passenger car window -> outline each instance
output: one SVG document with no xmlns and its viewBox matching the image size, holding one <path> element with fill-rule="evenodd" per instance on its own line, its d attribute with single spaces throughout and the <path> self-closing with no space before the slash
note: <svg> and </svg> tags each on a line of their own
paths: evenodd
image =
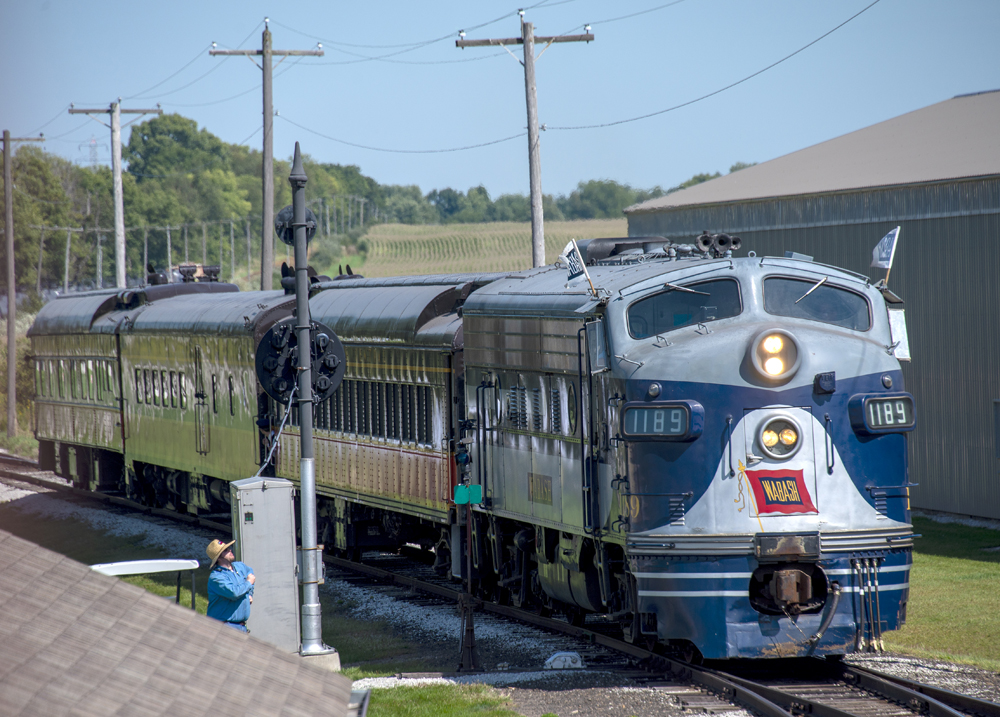
<svg viewBox="0 0 1000 717">
<path fill-rule="evenodd" d="M 666 290 L 635 302 L 627 310 L 629 332 L 633 338 L 640 339 L 695 324 L 708 322 L 739 315 L 743 311 L 738 281 L 723 279 L 696 283 Z"/>
<path fill-rule="evenodd" d="M 764 279 L 763 286 L 764 307 L 766 312 L 774 315 L 811 320 L 830 324 L 857 331 L 868 331 L 872 325 L 868 301 L 861 295 L 852 291 L 826 283 L 777 277 Z"/>
</svg>

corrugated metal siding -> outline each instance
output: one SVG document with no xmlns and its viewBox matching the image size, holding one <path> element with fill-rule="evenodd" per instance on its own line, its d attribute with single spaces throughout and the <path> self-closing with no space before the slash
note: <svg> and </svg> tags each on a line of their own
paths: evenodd
<svg viewBox="0 0 1000 717">
<path fill-rule="evenodd" d="M 777 230 L 891 222 L 894 226 L 904 221 L 1000 213 L 1000 177 L 985 179 L 927 184 L 822 195 L 780 197 L 769 200 L 695 206 L 660 212 L 633 212 L 628 214 L 629 236 L 663 236 L 673 239 L 683 238 L 690 239 L 705 230 L 741 234 L 752 231 Z"/>
<path fill-rule="evenodd" d="M 704 229 L 737 233 L 744 239 L 739 255 L 753 249 L 759 255 L 781 255 L 787 250 L 812 255 L 816 261 L 852 270 L 879 279 L 885 272 L 869 268 L 872 249 L 881 237 L 897 224 L 903 226 L 889 287 L 904 299 L 913 363 L 903 364 L 906 388 L 916 396 L 918 426 L 909 439 L 911 479 L 920 484 L 912 493 L 914 507 L 1000 519 L 1000 486 L 993 401 L 1000 400 L 1000 326 L 996 308 L 1000 302 L 1000 179 L 993 178 L 977 182 L 960 182 L 808 198 L 784 198 L 747 205 L 724 205 L 629 216 L 629 234 L 688 238 Z"/>
</svg>

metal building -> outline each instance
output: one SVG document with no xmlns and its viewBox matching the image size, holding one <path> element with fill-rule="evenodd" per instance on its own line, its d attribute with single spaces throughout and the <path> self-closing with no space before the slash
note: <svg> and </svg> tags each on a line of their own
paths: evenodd
<svg viewBox="0 0 1000 717">
<path fill-rule="evenodd" d="M 886 271 L 870 268 L 873 247 L 891 228 L 902 227 L 888 288 L 904 299 L 913 361 L 904 365 L 905 386 L 916 398 L 918 427 L 910 438 L 910 461 L 913 507 L 979 517 L 1000 518 L 1000 325 L 997 314 L 1000 292 L 1000 90 L 957 97 L 687 189 L 625 209 L 631 236 L 661 236 L 687 244 L 704 230 L 737 234 L 744 240 L 740 254 L 753 249 L 759 256 L 782 256 L 786 250 L 811 255 L 818 262 L 846 268 L 879 280 Z"/>
</svg>

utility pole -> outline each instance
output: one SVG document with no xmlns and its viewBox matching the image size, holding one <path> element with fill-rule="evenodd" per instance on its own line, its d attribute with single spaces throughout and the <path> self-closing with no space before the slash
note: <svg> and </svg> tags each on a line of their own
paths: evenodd
<svg viewBox="0 0 1000 717">
<path fill-rule="evenodd" d="M 116 287 L 126 288 L 125 239 L 121 155 L 121 137 L 120 114 L 153 114 L 162 115 L 163 110 L 159 108 L 153 109 L 120 109 L 121 97 L 117 101 L 111 103 L 108 109 L 77 109 L 71 104 L 69 114 L 111 114 L 112 166 L 113 174 L 114 196 L 115 246 Z"/>
<path fill-rule="evenodd" d="M 477 40 L 466 40 L 462 31 L 455 46 L 463 49 L 467 47 L 500 46 L 506 48 L 510 45 L 523 44 L 523 57 L 520 61 L 524 68 L 528 127 L 529 161 L 529 173 L 532 227 L 532 258 L 534 268 L 545 265 L 545 256 L 544 233 L 538 115 L 537 106 L 537 91 L 535 77 L 535 59 L 534 47 L 536 42 L 545 43 L 542 53 L 553 43 L 574 42 L 582 41 L 588 43 L 596 39 L 590 32 L 590 26 L 585 26 L 586 34 L 538 37 L 534 36 L 532 23 L 526 23 L 523 19 L 524 11 L 520 10 L 522 37 L 512 38 Z"/>
<path fill-rule="evenodd" d="M 16 401 L 16 297 L 13 212 L 12 142 L 44 141 L 44 137 L 32 138 L 11 138 L 9 130 L 3 130 L 3 156 L 6 254 L 7 282 L 7 409 L 7 435 L 12 438 L 16 436 L 17 430 Z"/>
<path fill-rule="evenodd" d="M 272 37 L 268 27 L 269 18 L 265 17 L 265 27 L 262 36 L 261 50 L 210 50 L 210 55 L 218 55 L 227 56 L 240 55 L 249 57 L 262 56 L 261 66 L 263 77 L 263 155 L 262 161 L 263 189 L 263 209 L 261 275 L 261 290 L 268 291 L 272 289 L 272 277 L 274 258 L 273 236 L 274 208 L 273 149 L 272 57 L 303 56 L 323 56 L 322 44 L 318 44 L 318 50 L 272 50 Z"/>
</svg>

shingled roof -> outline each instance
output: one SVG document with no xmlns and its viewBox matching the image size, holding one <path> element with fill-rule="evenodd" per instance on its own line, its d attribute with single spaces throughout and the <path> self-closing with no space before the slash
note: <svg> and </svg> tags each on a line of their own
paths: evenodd
<svg viewBox="0 0 1000 717">
<path fill-rule="evenodd" d="M 627 208 L 626 214 L 666 211 L 687 206 L 736 202 L 786 196 L 817 194 L 1000 174 L 1000 90 L 956 97 L 712 180 Z"/>
<path fill-rule="evenodd" d="M 341 675 L 319 669 L 264 642 L 120 580 L 93 572 L 89 567 L 0 530 L 0 698 L 0 714 L 95 717 L 113 714 L 189 716 L 286 715 L 347 715 L 352 682 Z"/>
</svg>

